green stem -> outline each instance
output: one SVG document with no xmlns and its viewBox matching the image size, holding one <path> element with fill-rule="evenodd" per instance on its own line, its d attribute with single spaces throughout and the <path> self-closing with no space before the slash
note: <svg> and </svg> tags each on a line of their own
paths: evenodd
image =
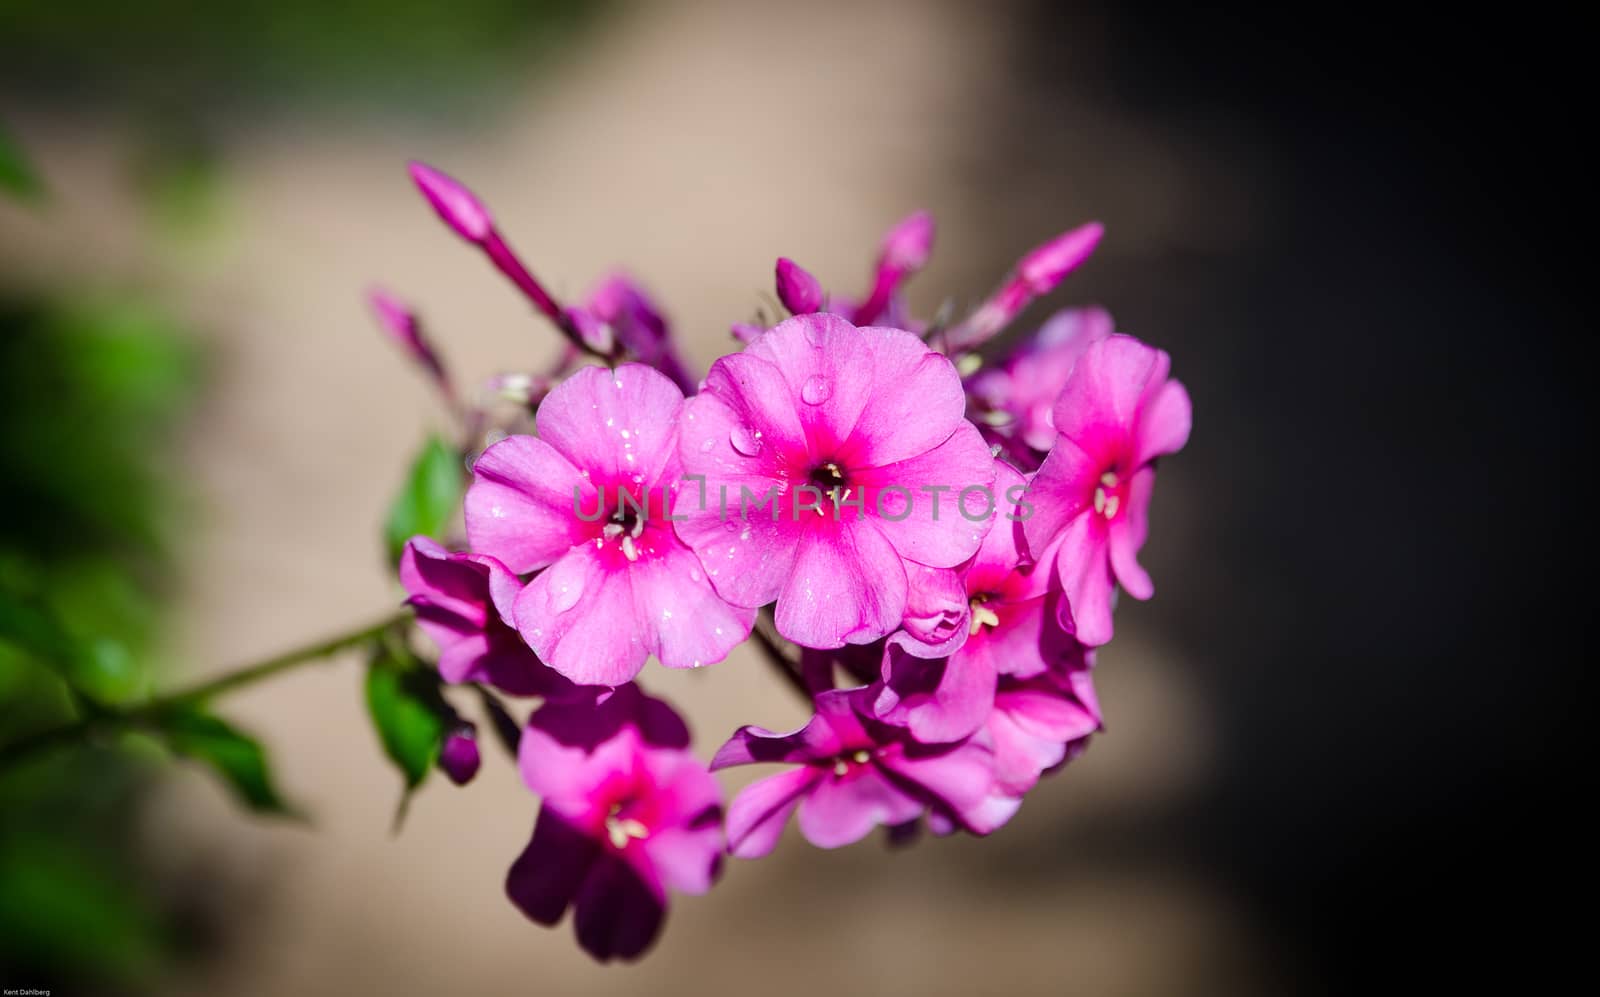
<svg viewBox="0 0 1600 997">
<path fill-rule="evenodd" d="M 135 707 L 120 709 L 95 708 L 85 717 L 72 723 L 33 734 L 0 747 L 0 769 L 44 749 L 81 740 L 97 732 L 122 730 L 146 724 L 175 709 L 199 703 L 226 692 L 252 684 L 300 666 L 373 641 L 408 618 L 411 613 L 407 611 L 392 615 L 367 626 L 276 655 L 257 663 L 239 668 L 189 687 L 157 697 Z"/>
</svg>

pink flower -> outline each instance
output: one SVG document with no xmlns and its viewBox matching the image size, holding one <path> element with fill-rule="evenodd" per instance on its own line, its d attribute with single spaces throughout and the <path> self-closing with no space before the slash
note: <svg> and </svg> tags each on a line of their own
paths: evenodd
<svg viewBox="0 0 1600 997">
<path fill-rule="evenodd" d="M 973 559 L 944 578 L 929 578 L 938 591 L 922 601 L 942 601 L 946 618 L 956 620 L 952 635 L 936 631 L 931 642 L 913 626 L 890 637 L 885 647 L 881 681 L 875 688 L 873 714 L 886 722 L 905 727 L 922 743 L 950 742 L 969 736 L 981 727 L 992 711 L 998 678 L 1002 675 L 1025 677 L 1041 674 L 1081 655 L 1081 648 L 1057 623 L 1048 567 L 1037 570 L 1022 548 L 1021 521 L 1032 509 L 1026 503 L 1027 479 L 1003 462 L 997 462 L 995 493 L 1012 500 L 996 507 L 992 527 Z"/>
<path fill-rule="evenodd" d="M 969 391 L 990 411 L 1010 418 L 992 426 L 991 435 L 1008 444 L 1021 443 L 1025 449 L 1042 454 L 1049 450 L 1057 435 L 1051 411 L 1078 359 L 1089 346 L 1113 334 L 1112 316 L 1100 308 L 1063 310 L 1050 317 L 1039 330 L 1008 357 L 1003 366 L 983 370 L 969 381 Z M 1035 463 L 1039 457 L 1026 454 Z"/>
<path fill-rule="evenodd" d="M 1032 484 L 1036 512 L 1023 526 L 1030 549 L 1040 551 L 1059 545 L 1055 563 L 1066 597 L 1061 609 L 1061 621 L 1086 645 L 1098 646 L 1112 639 L 1111 600 L 1117 583 L 1135 599 L 1148 599 L 1153 593 L 1153 582 L 1135 559 L 1146 538 L 1148 509 L 1158 457 L 1178 452 L 1184 446 L 1191 428 L 1191 403 L 1185 387 L 1168 377 L 1169 355 L 1124 335 L 1113 335 L 1090 346 L 1078 360 L 1052 413 L 1059 436 Z"/>
<path fill-rule="evenodd" d="M 784 636 L 804 646 L 823 648 L 874 641 L 899 626 L 906 605 L 908 561 L 939 568 L 955 566 L 974 554 L 987 529 L 987 517 L 975 522 L 961 512 L 960 496 L 973 488 L 967 507 L 977 511 L 994 477 L 993 461 L 977 429 L 963 418 L 965 400 L 959 376 L 949 361 L 903 330 L 855 327 L 834 315 L 816 314 L 793 317 L 765 333 L 742 353 L 724 357 L 713 365 L 703 392 L 686 405 L 680 446 L 685 472 L 705 477 L 702 488 L 679 492 L 677 534 L 695 549 L 721 596 L 738 606 L 757 607 L 776 600 L 776 624 Z"/>
<path fill-rule="evenodd" d="M 539 437 L 511 436 L 493 445 L 476 462 L 464 509 L 472 548 L 498 557 L 514 572 L 540 571 L 515 599 L 515 622 L 524 639 L 552 667 L 579 684 L 613 686 L 632 680 L 651 653 L 669 668 L 691 667 L 719 661 L 748 635 L 754 612 L 729 605 L 714 591 L 695 554 L 677 538 L 665 517 L 682 471 L 678 456 L 677 429 L 684 402 L 681 393 L 664 375 L 637 363 L 616 368 L 584 367 L 550 393 L 535 416 Z"/>
<path fill-rule="evenodd" d="M 818 847 L 833 848 L 857 842 L 877 826 L 893 827 L 915 821 L 931 810 L 946 821 L 983 835 L 999 825 L 986 821 L 986 804 L 993 791 L 992 754 L 976 740 L 941 746 L 917 745 L 901 731 L 861 716 L 868 689 L 824 691 L 815 698 L 816 714 L 802 729 L 783 735 L 756 727 L 743 727 L 719 750 L 711 765 L 713 771 L 737 765 L 777 762 L 799 766 L 748 785 L 729 806 L 727 825 L 729 851 L 740 858 L 759 858 L 775 847 L 789 816 L 799 807 L 799 826 L 806 839 Z"/>
<path fill-rule="evenodd" d="M 508 621 L 513 619 L 513 603 L 523 584 L 496 558 L 478 553 L 450 553 L 428 537 L 412 537 L 401 554 L 399 581 L 410 596 L 406 603 L 415 609 L 417 625 L 440 649 L 438 668 L 442 677 L 450 683 L 485 682 L 511 695 L 562 695 L 571 692 L 571 683 L 542 663 Z"/>
<path fill-rule="evenodd" d="M 588 701 L 548 703 L 532 717 L 519 745 L 519 764 L 526 786 L 544 799 L 531 840 L 508 873 L 506 891 L 513 903 L 535 922 L 553 926 L 571 905 L 579 944 L 599 961 L 636 958 L 652 944 L 664 921 L 668 888 L 687 894 L 705 894 L 719 875 L 723 840 L 720 790 L 710 774 L 687 750 L 688 732 L 671 708 L 628 685 Z"/>
</svg>

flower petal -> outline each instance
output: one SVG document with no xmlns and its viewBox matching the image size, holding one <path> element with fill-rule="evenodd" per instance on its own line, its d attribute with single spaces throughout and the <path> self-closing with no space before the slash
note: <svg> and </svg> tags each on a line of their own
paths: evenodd
<svg viewBox="0 0 1600 997">
<path fill-rule="evenodd" d="M 817 517 L 813 522 L 801 521 L 803 531 L 789 576 L 777 600 L 775 618 L 779 633 L 798 644 L 819 649 L 840 647 L 847 643 L 867 644 L 897 628 L 905 612 L 907 587 L 906 574 L 900 556 L 869 519 L 838 523 L 827 517 Z"/>
<path fill-rule="evenodd" d="M 571 824 L 559 814 L 547 807 L 541 809 L 531 840 L 508 871 L 505 889 L 510 900 L 529 918 L 545 926 L 557 923 L 582 886 L 599 851 L 599 843 Z"/>
<path fill-rule="evenodd" d="M 591 868 L 575 900 L 574 925 L 580 946 L 597 960 L 632 959 L 644 953 L 655 940 L 665 919 L 665 898 L 657 885 L 647 881 L 636 866 L 613 855 L 603 855 Z"/>
<path fill-rule="evenodd" d="M 1126 592 L 1135 599 L 1148 600 L 1154 593 L 1153 583 L 1148 573 L 1137 561 L 1137 554 L 1144 544 L 1148 534 L 1148 513 L 1156 472 L 1153 467 L 1146 467 L 1137 473 L 1129 483 L 1126 512 L 1108 525 L 1108 540 L 1110 563 L 1117 580 Z"/>
<path fill-rule="evenodd" d="M 753 859 L 767 855 L 776 847 L 785 825 L 805 793 L 820 776 L 818 770 L 809 765 L 761 779 L 745 787 L 734 799 L 728 809 L 726 825 L 729 852 L 738 858 Z"/>
<path fill-rule="evenodd" d="M 548 665 L 579 685 L 619 686 L 637 676 L 649 653 L 634 616 L 635 604 L 630 571 L 609 564 L 607 553 L 588 543 L 570 549 L 562 558 L 531 581 L 516 600 L 515 613 L 521 635 Z"/>
<path fill-rule="evenodd" d="M 993 515 L 1004 499 L 994 491 L 995 462 L 978 429 L 963 419 L 949 438 L 922 454 L 891 464 L 852 471 L 852 484 L 859 484 L 866 492 L 868 515 L 903 557 L 934 567 L 955 567 L 974 555 L 993 522 Z"/>
<path fill-rule="evenodd" d="M 833 848 L 854 843 L 867 835 L 875 826 L 899 824 L 915 818 L 923 811 L 924 805 L 885 778 L 871 765 L 857 767 L 842 777 L 826 773 L 816 781 L 800 805 L 798 823 L 804 837 L 816 847 Z"/>
<path fill-rule="evenodd" d="M 702 572 L 700 559 L 674 537 L 667 536 L 657 546 L 657 554 L 632 564 L 630 571 L 637 620 L 651 631 L 650 647 L 664 666 L 672 668 L 696 667 L 722 661 L 731 649 L 748 638 L 755 616 L 755 609 L 734 607 L 720 597 Z"/>
<path fill-rule="evenodd" d="M 627 363 L 612 369 L 593 366 L 581 368 L 553 390 L 540 406 L 536 419 L 539 435 L 575 466 L 588 471 L 596 484 L 629 485 L 640 483 L 649 488 L 658 481 L 669 459 L 676 454 L 678 420 L 683 404 L 683 393 L 667 376 L 643 364 Z M 571 517 L 571 488 L 565 495 Z"/>
<path fill-rule="evenodd" d="M 545 567 L 595 533 L 598 525 L 581 521 L 576 514 L 575 489 L 584 511 L 596 509 L 597 501 L 594 485 L 582 477 L 577 467 L 545 441 L 520 434 L 501 440 L 484 451 L 473 465 L 474 481 L 467 491 L 464 508 L 467 535 L 474 551 L 498 558 L 510 570 L 519 574 Z"/>
</svg>

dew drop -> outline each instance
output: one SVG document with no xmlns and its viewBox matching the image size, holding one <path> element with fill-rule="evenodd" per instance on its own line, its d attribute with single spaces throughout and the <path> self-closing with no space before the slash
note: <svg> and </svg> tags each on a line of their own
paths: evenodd
<svg viewBox="0 0 1600 997">
<path fill-rule="evenodd" d="M 821 376 L 813 375 L 804 382 L 801 392 L 802 401 L 811 405 L 821 405 L 831 397 L 833 388 L 830 380 Z"/>
<path fill-rule="evenodd" d="M 712 438 L 706 438 L 700 446 L 700 451 L 703 453 L 708 453 L 715 447 L 715 440 Z"/>
<path fill-rule="evenodd" d="M 551 605 L 554 612 L 563 613 L 572 609 L 582 596 L 584 587 L 584 575 L 581 567 L 564 568 L 559 562 L 551 570 L 549 589 Z"/>
<path fill-rule="evenodd" d="M 739 425 L 730 430 L 730 443 L 736 451 L 746 456 L 752 457 L 756 456 L 761 452 L 763 444 L 759 433 L 744 425 Z"/>
</svg>

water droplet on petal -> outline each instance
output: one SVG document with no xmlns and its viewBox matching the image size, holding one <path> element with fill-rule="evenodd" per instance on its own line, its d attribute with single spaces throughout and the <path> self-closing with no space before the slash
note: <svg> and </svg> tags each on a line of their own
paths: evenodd
<svg viewBox="0 0 1600 997">
<path fill-rule="evenodd" d="M 584 573 L 581 565 L 568 566 L 558 562 L 550 571 L 549 589 L 551 608 L 555 613 L 563 613 L 572 609 L 582 596 L 584 588 Z"/>
<path fill-rule="evenodd" d="M 702 442 L 700 449 L 703 454 L 709 452 L 715 447 L 715 440 L 712 438 L 707 438 Z"/>
<path fill-rule="evenodd" d="M 802 400 L 806 403 L 812 405 L 821 405 L 831 397 L 833 388 L 830 380 L 821 376 L 813 375 L 804 382 L 801 393 Z"/>
<path fill-rule="evenodd" d="M 760 453 L 763 445 L 759 433 L 744 425 L 739 425 L 730 430 L 730 443 L 736 451 L 746 456 L 753 457 Z"/>
</svg>

